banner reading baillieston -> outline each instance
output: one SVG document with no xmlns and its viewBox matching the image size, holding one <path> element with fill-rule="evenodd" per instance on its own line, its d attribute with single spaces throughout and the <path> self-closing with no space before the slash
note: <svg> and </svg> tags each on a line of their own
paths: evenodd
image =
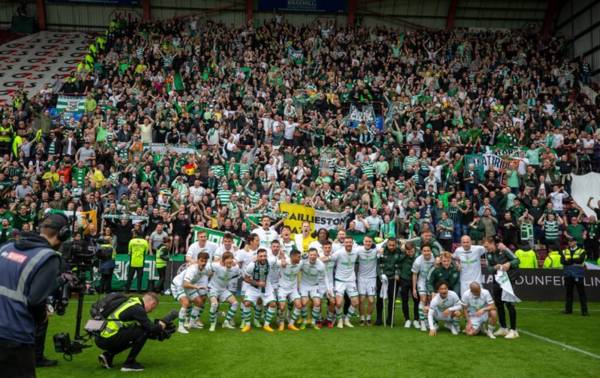
<svg viewBox="0 0 600 378">
<path fill-rule="evenodd" d="M 314 228 L 317 230 L 323 228 L 328 229 L 326 230 L 337 229 L 341 225 L 345 225 L 346 220 L 349 215 L 345 212 L 332 212 L 319 210 L 315 210 L 314 224 Z"/>
<path fill-rule="evenodd" d="M 323 228 L 328 230 L 335 229 L 340 225 L 344 225 L 348 214 L 344 212 L 341 213 L 318 210 L 308 206 L 286 203 L 282 203 L 280 206 L 280 211 L 283 215 L 284 219 L 284 224 L 290 227 L 292 233 L 300 233 L 303 221 L 309 222 L 311 226 L 311 232 Z"/>
</svg>

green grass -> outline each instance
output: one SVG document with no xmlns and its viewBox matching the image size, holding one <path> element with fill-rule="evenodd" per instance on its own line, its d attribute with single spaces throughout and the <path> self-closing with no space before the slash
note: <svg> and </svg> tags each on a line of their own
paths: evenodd
<svg viewBox="0 0 600 378">
<path fill-rule="evenodd" d="M 125 353 L 116 357 L 114 370 L 107 371 L 100 368 L 97 362 L 98 349 L 94 346 L 75 356 L 72 362 L 64 361 L 52 348 L 52 334 L 64 331 L 74 334 L 76 302 L 72 301 L 64 317 L 52 316 L 48 333 L 46 355 L 50 358 L 60 359 L 58 367 L 38 370 L 38 377 L 108 377 L 130 375 L 149 377 L 187 377 L 199 375 L 216 377 L 255 376 L 270 377 L 294 376 L 365 377 L 430 376 L 529 376 L 597 376 L 600 365 L 600 360 L 520 333 L 522 338 L 516 340 L 490 339 L 483 337 L 453 336 L 442 327 L 436 338 L 414 329 L 371 327 L 356 327 L 352 329 L 310 329 L 295 333 L 288 331 L 271 334 L 254 329 L 248 334 L 218 328 L 214 335 L 205 330 L 192 330 L 189 335 L 174 334 L 172 338 L 163 342 L 149 340 L 138 359 L 147 369 L 141 373 L 122 373 L 118 370 L 125 358 Z M 600 305 L 591 303 L 591 316 L 586 318 L 576 315 L 567 316 L 559 313 L 563 304 L 556 302 L 525 302 L 518 305 L 518 325 L 521 329 L 600 355 Z M 164 297 L 161 304 L 152 316 L 160 317 L 178 307 L 172 298 Z M 84 312 L 84 323 L 87 318 L 89 305 L 97 297 L 88 295 Z M 401 314 L 397 311 L 397 319 L 402 323 Z"/>
</svg>

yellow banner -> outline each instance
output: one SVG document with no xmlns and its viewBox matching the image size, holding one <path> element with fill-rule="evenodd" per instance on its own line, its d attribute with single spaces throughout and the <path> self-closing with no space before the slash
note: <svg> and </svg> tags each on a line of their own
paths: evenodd
<svg viewBox="0 0 600 378">
<path fill-rule="evenodd" d="M 91 211 L 82 212 L 78 213 L 78 217 L 81 223 L 81 226 L 86 234 L 90 232 L 90 226 L 91 226 L 96 230 L 98 230 L 97 225 L 97 214 L 96 210 L 89 210 Z"/>
<path fill-rule="evenodd" d="M 315 216 L 315 210 L 311 207 L 295 204 L 286 203 L 282 203 L 280 206 L 280 211 L 284 216 L 284 225 L 291 227 L 291 233 L 294 234 L 301 233 L 302 223 L 306 221 L 310 223 L 312 232 L 315 228 L 314 222 Z"/>
</svg>

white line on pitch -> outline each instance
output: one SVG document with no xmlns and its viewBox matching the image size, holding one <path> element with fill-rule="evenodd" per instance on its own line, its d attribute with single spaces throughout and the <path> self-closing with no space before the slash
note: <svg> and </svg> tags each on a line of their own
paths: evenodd
<svg viewBox="0 0 600 378">
<path fill-rule="evenodd" d="M 548 311 L 560 313 L 561 310 L 562 312 L 562 309 L 558 309 L 542 308 L 537 308 L 523 307 L 517 306 L 519 307 L 515 307 L 519 310 L 532 311 Z M 587 310 L 590 312 L 600 312 L 600 310 Z"/>
<path fill-rule="evenodd" d="M 581 349 L 546 337 L 521 329 L 519 329 L 519 332 L 523 333 L 530 336 L 549 343 L 560 346 L 560 347 L 574 351 L 579 353 L 584 354 L 590 357 L 600 360 L 600 355 L 595 354 Z"/>
</svg>

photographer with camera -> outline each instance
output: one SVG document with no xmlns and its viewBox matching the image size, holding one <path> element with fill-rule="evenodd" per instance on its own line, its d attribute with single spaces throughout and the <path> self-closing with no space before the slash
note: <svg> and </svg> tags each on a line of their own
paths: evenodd
<svg viewBox="0 0 600 378">
<path fill-rule="evenodd" d="M 131 349 L 127 358 L 120 371 L 144 371 L 143 366 L 136 361 L 136 357 L 140 353 L 148 338 L 154 338 L 164 330 L 168 326 L 164 321 L 152 322 L 146 315 L 156 308 L 159 302 L 159 298 L 155 293 L 149 292 L 140 297 L 131 297 L 124 302 L 106 318 L 106 323 L 100 334 L 96 338 L 96 346 L 105 351 L 97 358 L 104 369 L 112 369 L 114 356 L 130 348 Z"/>
<path fill-rule="evenodd" d="M 46 329 L 47 314 L 46 299 L 57 288 L 61 262 L 60 255 L 55 251 L 70 235 L 68 218 L 59 214 L 50 214 L 40 224 L 40 234 L 22 233 L 17 241 L 7 243 L 0 248 L 0 370 L 5 377 L 34 377 L 36 364 L 36 337 L 39 329 Z"/>
</svg>

